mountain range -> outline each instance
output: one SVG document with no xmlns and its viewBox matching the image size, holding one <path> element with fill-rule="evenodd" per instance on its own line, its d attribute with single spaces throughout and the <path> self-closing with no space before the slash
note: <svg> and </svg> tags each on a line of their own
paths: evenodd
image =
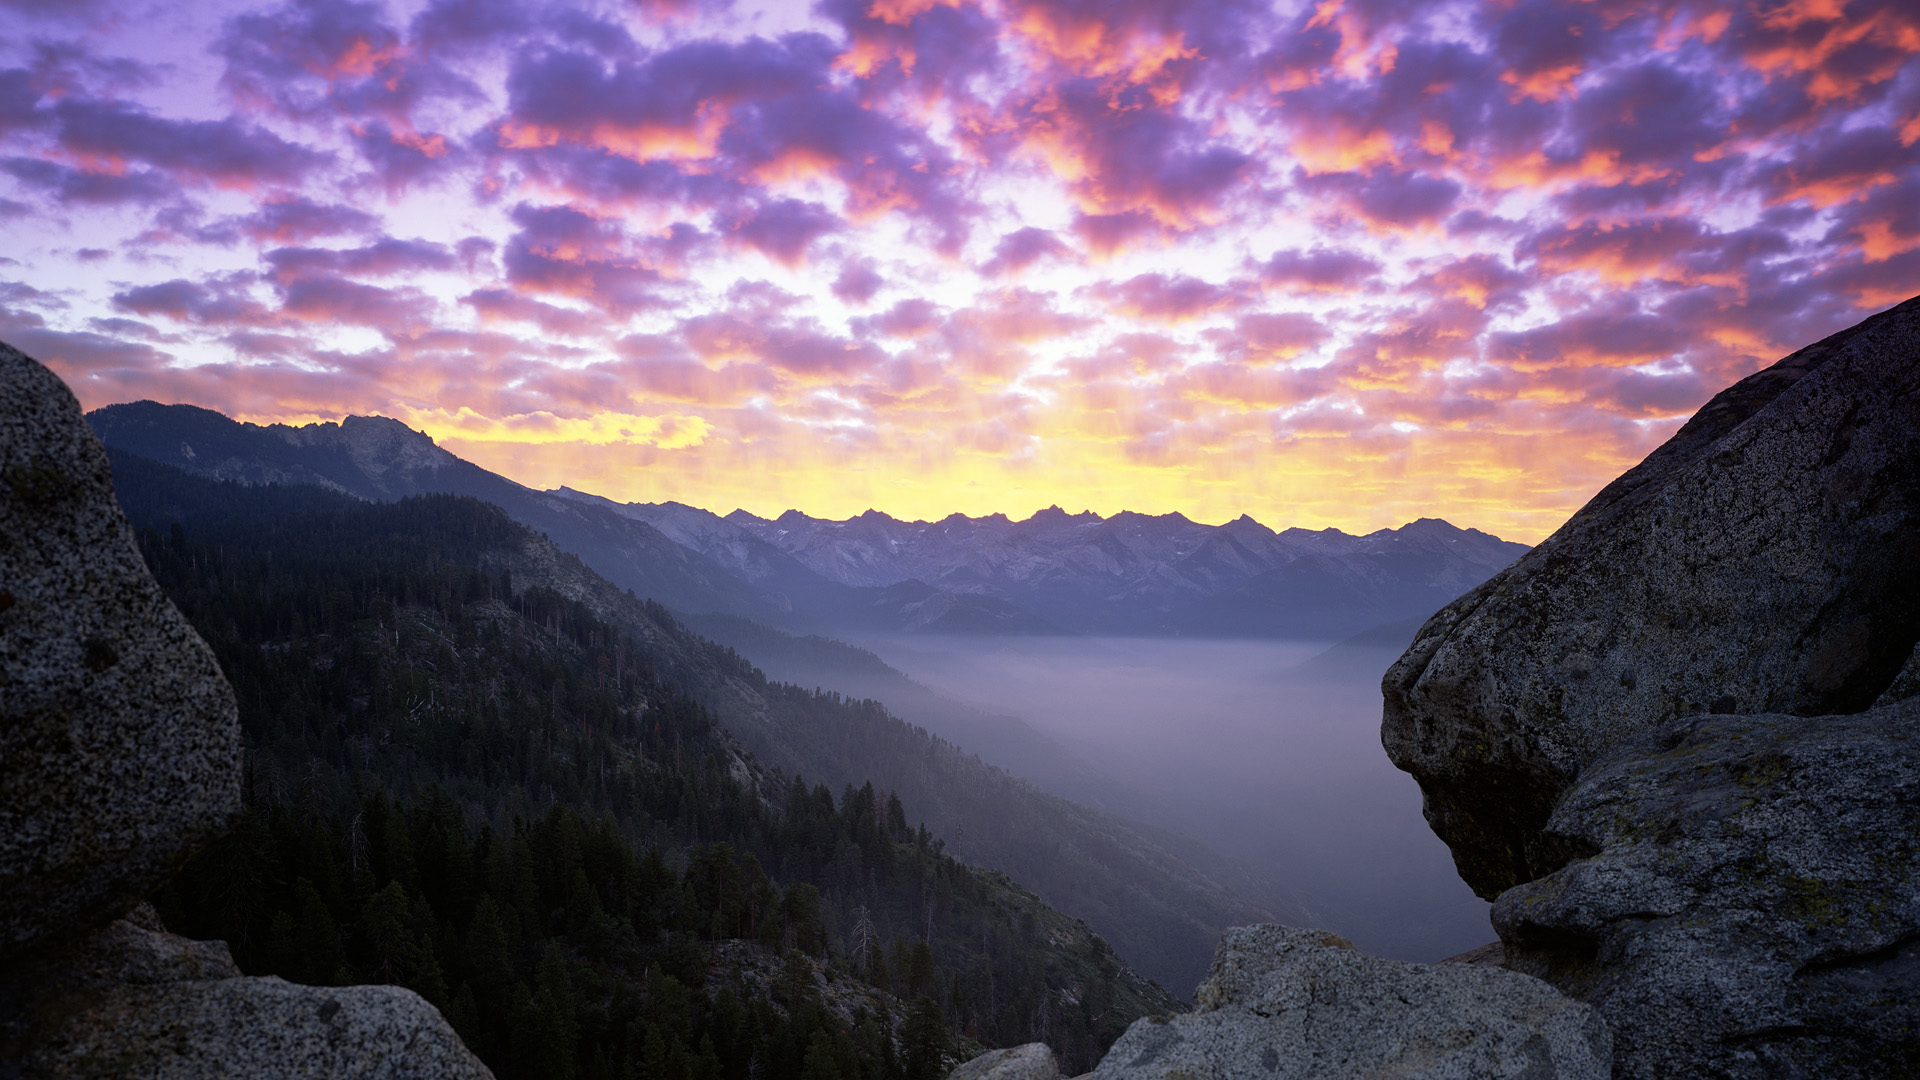
<svg viewBox="0 0 1920 1080">
<path fill-rule="evenodd" d="M 623 503 L 567 488 L 534 490 L 459 458 L 397 420 L 359 416 L 303 426 L 249 424 L 194 406 L 136 402 L 97 409 L 87 419 L 106 445 L 201 475 L 244 482 L 309 484 L 376 501 L 430 493 L 470 495 L 501 506 L 512 518 L 543 533 L 615 584 L 686 614 L 734 614 L 788 630 L 970 634 L 1091 634 L 1341 638 L 1377 625 L 1425 616 L 1513 562 L 1527 547 L 1432 518 L 1359 536 L 1335 530 L 1272 529 L 1246 516 L 1215 527 L 1179 515 L 1068 513 L 1055 506 L 1017 522 L 1002 514 L 904 522 L 873 510 L 840 522 L 789 511 L 770 521 L 738 509 L 724 516 L 675 502 Z"/>
</svg>

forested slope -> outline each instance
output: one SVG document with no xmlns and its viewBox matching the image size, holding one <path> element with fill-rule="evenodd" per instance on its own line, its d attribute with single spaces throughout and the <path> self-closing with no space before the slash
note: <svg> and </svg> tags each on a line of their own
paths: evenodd
<svg viewBox="0 0 1920 1080">
<path fill-rule="evenodd" d="M 918 821 L 948 840 L 952 852 L 972 864 L 1002 870 L 1060 909 L 1087 920 L 1133 967 L 1177 992 L 1186 992 L 1201 979 L 1222 927 L 1274 918 L 1304 924 L 1312 919 L 1300 912 L 1274 911 L 1245 899 L 1247 893 L 1218 881 L 1134 828 L 1072 802 L 1046 794 L 917 727 L 902 722 L 877 703 L 772 682 L 734 652 L 686 630 L 665 609 L 614 586 L 550 542 L 501 515 L 486 537 L 446 537 L 473 560 L 510 576 L 516 590 L 535 583 L 586 605 L 592 614 L 630 635 L 660 672 L 707 707 L 765 763 L 838 789 L 868 782 L 898 793 Z M 181 513 L 202 514 L 238 537 L 247 533 L 254 498 L 291 506 L 306 498 L 345 498 L 302 487 L 224 485 L 112 450 L 121 498 L 135 522 L 182 520 Z"/>
<path fill-rule="evenodd" d="M 248 750 L 248 812 L 236 833 L 203 855 L 156 901 L 175 930 L 230 940 L 243 967 L 308 982 L 397 981 L 426 995 L 502 1076 L 933 1078 L 953 1036 L 999 1045 L 1044 1036 L 1084 1066 L 1134 1017 L 1174 1006 L 1164 992 L 1131 973 L 1099 938 L 1004 878 L 955 861 L 927 828 L 909 825 L 912 802 L 864 783 L 832 789 L 759 765 L 673 674 L 701 657 L 669 654 L 658 642 L 685 636 L 659 606 L 633 601 L 647 627 L 636 635 L 531 578 L 523 551 L 543 543 L 487 504 L 444 496 L 373 505 L 311 489 L 216 484 L 116 454 L 116 486 L 156 577 L 214 648 L 237 691 Z"/>
</svg>

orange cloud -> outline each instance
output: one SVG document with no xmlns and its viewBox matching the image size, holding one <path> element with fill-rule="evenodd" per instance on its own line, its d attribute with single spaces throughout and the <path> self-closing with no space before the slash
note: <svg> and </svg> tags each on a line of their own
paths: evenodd
<svg viewBox="0 0 1920 1080">
<path fill-rule="evenodd" d="M 1116 77 L 1130 84 L 1144 84 L 1159 80 L 1170 63 L 1198 56 L 1197 50 L 1185 44 L 1183 35 L 1139 26 L 1114 25 L 1097 12 L 1078 13 L 1045 3 L 1026 3 L 1013 16 L 1007 28 L 1029 46 L 1083 76 L 1095 78 Z M 1158 103 L 1166 105 L 1178 100 L 1179 87 L 1165 83 Z"/>
<path fill-rule="evenodd" d="M 1763 15 L 1762 25 L 1780 33 L 1772 43 L 1759 45 L 1748 54 L 1748 63 L 1769 77 L 1808 76 L 1807 92 L 1820 103 L 1856 96 L 1863 88 L 1890 80 L 1920 48 L 1920 12 L 1887 8 L 1863 18 L 1849 19 L 1844 0 L 1789 0 Z M 1878 47 L 1864 52 L 1856 47 L 1864 45 Z M 1817 38 L 1807 32 L 1817 23 Z"/>
<path fill-rule="evenodd" d="M 867 9 L 869 15 L 891 25 L 908 26 L 914 19 L 938 6 L 962 7 L 962 0 L 875 0 Z"/>
</svg>

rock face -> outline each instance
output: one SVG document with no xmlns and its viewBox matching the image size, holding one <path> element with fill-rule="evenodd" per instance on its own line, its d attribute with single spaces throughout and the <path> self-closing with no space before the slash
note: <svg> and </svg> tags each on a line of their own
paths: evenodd
<svg viewBox="0 0 1920 1080">
<path fill-rule="evenodd" d="M 1051 1049 L 1043 1043 L 1031 1043 L 1016 1047 L 989 1051 L 959 1066 L 949 1076 L 949 1080 L 1058 1080 L 1061 1074 Z"/>
<path fill-rule="evenodd" d="M 1629 741 L 1589 768 L 1556 808 L 1547 829 L 1566 844 L 1600 852 L 1502 895 L 1492 911 L 1511 966 L 1540 976 L 1601 1009 L 1614 1026 L 1619 1077 L 1884 1077 L 1920 1075 L 1920 697 L 1849 716 L 1706 716 L 1675 721 Z"/>
<path fill-rule="evenodd" d="M 1465 964 L 1420 965 L 1366 956 L 1329 932 L 1260 924 L 1227 931 L 1191 1014 L 1136 1020 L 1092 1074 L 1095 1080 L 1175 1080 L 1196 1076 L 1220 1080 L 1333 1080 L 1344 1077 L 1606 1079 L 1611 1067 L 1611 1038 L 1597 1011 L 1567 998 L 1543 982 L 1515 972 Z"/>
<path fill-rule="evenodd" d="M 409 990 L 390 986 L 327 988 L 297 986 L 273 977 L 241 978 L 223 943 L 187 941 L 124 919 L 0 982 L 0 1031 L 0 1056 L 29 1078 L 138 1078 L 142 1080 L 195 1080 L 214 1076 L 312 1078 L 357 1076 L 429 1080 L 490 1080 L 490 1073 L 474 1058 L 434 1008 Z"/>
<path fill-rule="evenodd" d="M 490 1078 L 431 1004 L 399 987 L 314 988 L 240 975 L 223 943 L 188 941 L 166 934 L 145 906 L 117 922 L 205 842 L 225 830 L 240 810 L 240 733 L 233 695 L 211 652 L 151 578 L 112 492 L 107 457 L 65 385 L 40 364 L 0 343 L 0 1076 L 178 1078 L 221 1076 Z"/>
<path fill-rule="evenodd" d="M 1394 763 L 1419 779 L 1431 827 L 1451 846 L 1462 877 L 1483 897 L 1551 873 L 1586 851 L 1542 830 L 1557 800 L 1591 763 L 1626 739 L 1682 717 L 1711 712 L 1815 716 L 1860 712 L 1889 690 L 1920 638 L 1920 297 L 1806 348 L 1720 393 L 1663 446 L 1600 493 L 1553 536 L 1502 573 L 1435 615 L 1384 679 L 1383 742 Z"/>
<path fill-rule="evenodd" d="M 55 375 L 17 351 L 0 344 L 0 963 L 58 935 L 100 925 L 132 907 L 204 842 L 224 830 L 240 808 L 239 729 L 232 694 L 210 651 L 150 578 L 112 493 L 106 453 L 88 430 L 75 398 Z"/>
</svg>

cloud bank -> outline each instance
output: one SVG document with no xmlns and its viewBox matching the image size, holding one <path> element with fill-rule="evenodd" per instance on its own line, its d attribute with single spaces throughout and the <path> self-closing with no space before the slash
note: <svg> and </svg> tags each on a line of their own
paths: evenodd
<svg viewBox="0 0 1920 1080">
<path fill-rule="evenodd" d="M 53 364 L 90 406 L 138 398 L 193 402 L 264 422 L 380 411 L 425 428 L 457 452 L 533 485 L 571 484 L 617 497 L 844 516 L 873 506 L 906 518 L 1086 506 L 1366 530 L 1431 513 L 1531 541 L 1661 440 L 1720 386 L 1920 289 L 1920 15 L 1901 0 L 1831 0 L 1277 4 L 1159 0 L 824 0 L 811 6 L 728 0 L 98 3 L 0 8 L 0 337 Z"/>
</svg>

